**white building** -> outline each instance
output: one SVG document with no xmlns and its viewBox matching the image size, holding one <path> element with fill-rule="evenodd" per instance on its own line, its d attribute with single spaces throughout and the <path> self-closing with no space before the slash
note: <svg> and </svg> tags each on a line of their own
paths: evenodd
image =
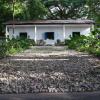
<svg viewBox="0 0 100 100">
<path fill-rule="evenodd" d="M 55 44 L 58 39 L 62 41 L 64 41 L 64 40 L 69 38 L 70 34 L 71 36 L 80 35 L 89 35 L 89 34 L 91 30 L 92 27 L 93 29 L 94 22 L 91 20 L 83 20 L 77 19 L 79 20 L 45 20 L 29 21 L 16 21 L 12 22 L 14 21 L 10 21 L 4 24 L 6 24 L 6 36 L 10 35 L 9 36 L 10 40 L 13 37 L 22 36 L 27 37 L 31 39 L 34 39 L 35 41 L 39 40 L 43 40 L 47 43 L 45 44 Z"/>
</svg>

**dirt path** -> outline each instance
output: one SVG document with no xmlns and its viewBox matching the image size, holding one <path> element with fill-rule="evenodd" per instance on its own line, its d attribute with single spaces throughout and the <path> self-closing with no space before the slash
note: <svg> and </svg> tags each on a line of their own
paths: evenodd
<svg viewBox="0 0 100 100">
<path fill-rule="evenodd" d="M 100 60 L 94 57 L 87 54 L 81 53 L 71 50 L 66 50 L 66 47 L 44 46 L 46 47 L 40 46 L 42 47 L 37 46 L 39 47 L 34 47 L 31 49 L 27 50 L 22 53 L 17 54 L 14 56 L 13 56 L 6 58 L 0 60 L 0 93 L 42 93 L 47 92 L 45 93 L 58 92 L 65 92 L 63 93 L 69 92 L 73 92 L 78 91 L 82 92 L 87 91 L 95 91 L 100 90 L 100 75 L 94 73 L 94 67 L 100 65 Z"/>
</svg>

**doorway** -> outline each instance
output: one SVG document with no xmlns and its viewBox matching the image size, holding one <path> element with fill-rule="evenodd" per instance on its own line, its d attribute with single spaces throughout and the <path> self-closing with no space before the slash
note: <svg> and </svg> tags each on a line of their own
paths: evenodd
<svg viewBox="0 0 100 100">
<path fill-rule="evenodd" d="M 46 32 L 45 35 L 45 40 L 47 39 L 51 40 L 54 40 L 54 32 Z"/>
</svg>

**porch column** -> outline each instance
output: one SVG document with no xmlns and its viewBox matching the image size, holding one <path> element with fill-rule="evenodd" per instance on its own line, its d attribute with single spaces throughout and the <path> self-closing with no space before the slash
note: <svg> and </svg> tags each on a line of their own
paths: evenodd
<svg viewBox="0 0 100 100">
<path fill-rule="evenodd" d="M 36 41 L 36 36 L 37 30 L 37 26 L 35 24 L 35 43 Z"/>
<path fill-rule="evenodd" d="M 6 39 L 9 34 L 8 31 L 8 27 L 6 25 L 6 34 L 5 32 Z"/>
<path fill-rule="evenodd" d="M 65 25 L 63 25 L 63 37 L 65 40 Z"/>
<path fill-rule="evenodd" d="M 6 42 L 9 34 L 8 31 L 8 27 L 6 26 L 5 36 L 6 38 Z"/>
</svg>

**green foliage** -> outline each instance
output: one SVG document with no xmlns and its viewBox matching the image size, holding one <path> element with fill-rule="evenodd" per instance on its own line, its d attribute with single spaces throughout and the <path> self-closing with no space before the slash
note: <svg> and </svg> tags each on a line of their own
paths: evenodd
<svg viewBox="0 0 100 100">
<path fill-rule="evenodd" d="M 45 2 L 45 6 L 49 9 L 49 13 L 48 17 L 54 19 L 63 19 L 74 18 L 78 18 L 82 17 L 86 14 L 86 10 L 87 11 L 85 7 L 86 1 L 87 0 L 44 0 Z"/>
<path fill-rule="evenodd" d="M 4 28 L 2 24 L 2 23 L 6 21 L 11 20 L 12 16 L 12 13 L 10 9 L 8 9 L 10 8 L 6 6 L 6 1 L 8 0 L 0 0 L 0 36 L 1 34 L 4 30 L 3 31 Z"/>
<path fill-rule="evenodd" d="M 66 40 L 69 48 L 72 49 L 76 49 L 82 45 L 85 45 L 86 41 L 86 36 L 82 35 L 81 36 L 71 37 L 70 40 Z"/>
<path fill-rule="evenodd" d="M 14 37 L 12 40 L 8 40 L 7 45 L 7 47 L 8 53 L 12 54 L 11 53 L 21 52 L 20 51 L 27 49 L 31 46 L 34 46 L 35 44 L 34 40 L 23 38 L 16 37 L 18 38 L 15 39 Z"/>
<path fill-rule="evenodd" d="M 8 39 L 6 43 L 6 40 L 1 46 L 0 44 L 0 49 L 1 53 L 0 51 L 0 56 L 9 55 L 10 54 L 14 54 L 22 51 L 29 48 L 30 46 L 34 46 L 35 44 L 34 40 L 22 38 L 17 37 L 16 39 L 14 38 L 10 39 L 12 40 Z"/>
<path fill-rule="evenodd" d="M 88 17 L 90 20 L 90 18 L 94 19 L 97 23 L 100 23 L 100 16 L 99 18 L 100 14 L 100 0 L 86 0 L 87 3 L 86 4 L 88 7 L 87 11 L 88 9 Z"/>
<path fill-rule="evenodd" d="M 4 57 L 6 54 L 6 46 L 7 48 L 6 43 L 5 39 L 1 39 L 0 37 L 0 57 Z"/>
<path fill-rule="evenodd" d="M 27 10 L 29 14 L 29 18 L 32 19 L 44 19 L 44 15 L 45 17 L 47 13 L 47 9 L 46 9 L 44 4 L 43 4 L 41 0 L 28 0 L 26 6 L 27 6 Z"/>
<path fill-rule="evenodd" d="M 74 49 L 80 51 L 89 52 L 87 53 L 93 54 L 97 56 L 100 56 L 100 38 L 97 37 L 100 35 L 100 31 L 96 30 L 94 31 L 92 31 L 90 35 L 90 36 L 85 37 L 87 36 L 73 37 L 71 37 L 70 40 L 66 40 L 67 42 L 67 44 L 70 49 Z"/>
</svg>

